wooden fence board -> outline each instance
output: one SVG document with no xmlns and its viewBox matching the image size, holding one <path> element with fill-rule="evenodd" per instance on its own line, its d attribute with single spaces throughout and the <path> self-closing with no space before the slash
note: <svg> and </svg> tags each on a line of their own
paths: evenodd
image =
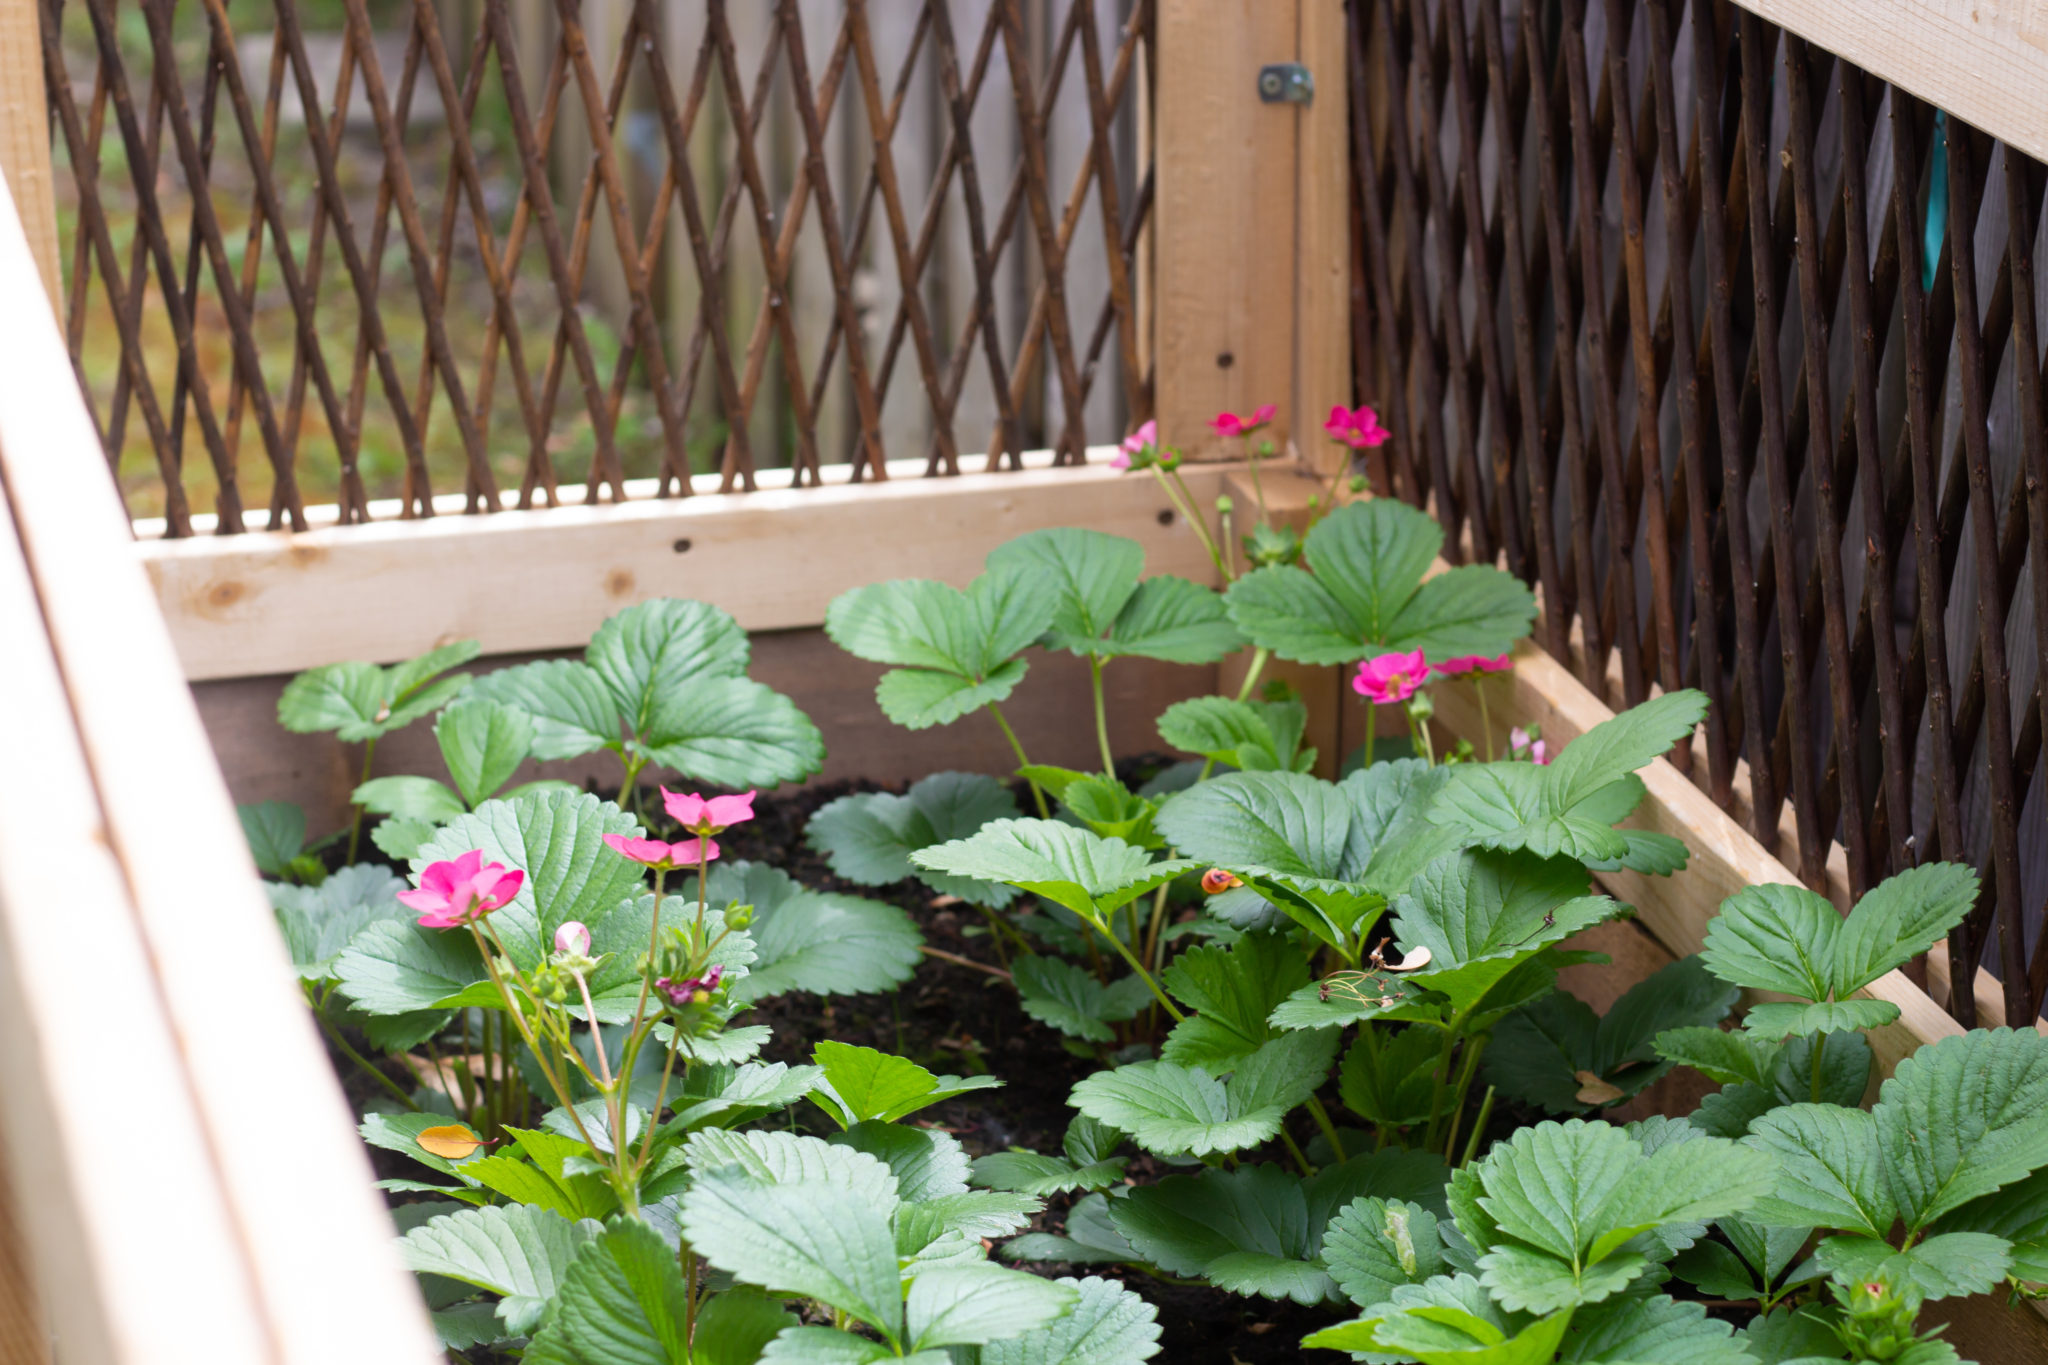
<svg viewBox="0 0 2048 1365">
<path fill-rule="evenodd" d="M 218 1187 L 194 1190 L 226 1223 L 242 1267 L 224 1283 L 247 1279 L 260 1325 L 251 1360 L 422 1365 L 440 1357 L 412 1279 L 398 1265 L 388 1213 L 371 1185 L 371 1167 L 311 1019 L 144 574 L 121 550 L 129 532 L 72 378 L 55 320 L 42 309 L 33 256 L 9 201 L 0 193 L 0 305 L 11 319 L 0 340 L 0 471 L 102 814 L 85 840 L 116 858 L 165 1022 L 143 1031 L 175 1050 Z M 88 1155 L 102 1142 L 133 1135 L 144 1112 L 125 1106 L 121 1122 L 66 1136 Z M 116 1009 L 123 1040 L 97 1060 L 139 1043 Z M 25 903 L 45 914 L 70 898 L 44 895 Z M 95 1166 L 138 1159 L 125 1140 L 119 1158 L 102 1153 Z M 182 1348 L 208 1333 L 166 1337 Z M 158 1257 L 177 1252 L 136 1239 Z"/>
<path fill-rule="evenodd" d="M 988 549 L 1025 530 L 1076 524 L 1135 536 L 1146 547 L 1148 568 L 1211 582 L 1215 573 L 1197 537 L 1175 514 L 1151 477 L 1118 473 L 1099 451 L 1091 466 L 822 487 L 563 508 L 248 535 L 141 541 L 135 550 L 154 583 L 187 677 L 198 679 L 278 673 L 346 659 L 407 657 L 445 639 L 476 638 L 489 654 L 579 647 L 604 618 L 648 596 L 673 595 L 706 600 L 731 612 L 749 631 L 818 626 L 829 601 L 850 586 L 898 577 L 936 577 L 963 584 L 979 572 Z M 1197 506 L 1210 506 L 1223 478 L 1222 466 L 1188 471 Z"/>
</svg>

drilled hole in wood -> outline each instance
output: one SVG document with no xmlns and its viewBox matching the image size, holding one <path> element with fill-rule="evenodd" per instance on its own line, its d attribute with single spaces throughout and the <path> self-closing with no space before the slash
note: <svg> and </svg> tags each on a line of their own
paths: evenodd
<svg viewBox="0 0 2048 1365">
<path fill-rule="evenodd" d="M 1169 526 L 1173 524 L 1176 514 L 1170 509 L 1160 509 L 1156 515 L 1159 526 Z"/>
<path fill-rule="evenodd" d="M 672 548 L 675 553 L 680 554 L 688 552 L 692 547 L 692 541 L 688 538 L 679 538 L 673 542 Z"/>
</svg>

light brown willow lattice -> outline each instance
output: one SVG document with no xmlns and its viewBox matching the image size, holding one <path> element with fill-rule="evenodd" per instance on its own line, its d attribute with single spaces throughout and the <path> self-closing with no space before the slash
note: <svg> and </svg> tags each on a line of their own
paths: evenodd
<svg viewBox="0 0 2048 1365">
<path fill-rule="evenodd" d="M 1830 842 L 1842 843 L 1854 891 L 1926 858 L 1963 858 L 1985 872 L 1982 903 L 1951 940 L 1956 981 L 1993 966 L 2010 1020 L 2034 1019 L 2048 987 L 2048 952 L 2036 944 L 2048 895 L 2048 803 L 2039 762 L 2048 695 L 2048 432 L 2040 332 L 2043 166 L 1722 0 L 1478 0 L 1351 0 L 1359 277 L 1364 284 L 1359 387 L 1390 409 L 1399 492 L 1435 508 L 1454 540 L 1542 585 L 1547 647 L 1620 705 L 1660 687 L 1700 686 L 1714 699 L 1702 752 L 1682 755 L 1704 787 L 1774 847 L 1788 794 L 1795 830 L 1786 857 L 1819 886 Z M 1967 987 L 1952 1004 L 1965 1023 L 1976 1015 Z"/>
<path fill-rule="evenodd" d="M 587 501 L 624 498 L 629 476 L 657 476 L 660 494 L 689 493 L 691 473 L 719 472 L 721 488 L 754 488 L 757 470 L 788 464 L 798 486 L 847 461 L 853 478 L 881 477 L 886 459 L 924 456 L 930 472 L 956 472 L 970 450 L 998 468 L 1043 445 L 1068 462 L 1147 412 L 1130 260 L 1152 198 L 1136 135 L 1149 0 L 481 0 L 147 0 L 44 0 L 44 57 L 60 163 L 68 159 L 67 322 L 74 362 L 133 509 L 183 536 L 210 499 L 215 530 L 305 525 L 308 503 L 333 500 L 342 522 L 368 520 L 373 498 L 396 497 L 402 516 L 431 515 L 434 494 L 460 491 L 469 510 L 549 504 L 577 480 Z"/>
</svg>

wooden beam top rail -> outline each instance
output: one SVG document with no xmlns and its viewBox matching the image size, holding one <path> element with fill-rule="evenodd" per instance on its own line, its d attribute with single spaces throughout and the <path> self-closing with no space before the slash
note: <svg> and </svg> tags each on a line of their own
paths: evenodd
<svg viewBox="0 0 2048 1365">
<path fill-rule="evenodd" d="M 201 1342 L 210 1357 L 275 1365 L 424 1365 L 442 1358 L 411 1276 L 402 1270 L 371 1166 L 302 995 L 145 575 L 125 548 L 133 543 L 12 200 L 0 193 L 0 465 L 8 538 L 0 547 L 0 695 L 17 708 L 0 785 L 0 1051 L 15 1183 L 29 1201 L 29 1242 L 66 1359 L 126 1364 L 190 1359 Z"/>
<path fill-rule="evenodd" d="M 1109 468 L 1110 449 L 1097 449 L 1086 466 L 1050 467 L 1043 451 L 1022 471 L 661 499 L 310 529 L 137 542 L 134 552 L 153 581 L 186 675 L 193 680 L 281 673 L 341 660 L 403 658 L 447 639 L 475 638 L 489 654 L 576 648 L 604 618 L 645 598 L 668 595 L 700 599 L 730 611 L 750 632 L 818 626 L 831 599 L 853 586 L 896 578 L 933 576 L 962 586 L 980 571 L 988 550 L 1021 532 L 1077 525 L 1132 536 L 1145 546 L 1147 570 L 1213 582 L 1214 570 L 1195 534 L 1150 477 Z M 1183 471 L 1199 509 L 1212 504 L 1229 466 L 1207 465 Z"/>
<path fill-rule="evenodd" d="M 2038 159 L 2048 160 L 2048 3 L 2043 0 L 1763 0 L 1736 0 L 1737 4 L 1917 96 Z"/>
</svg>

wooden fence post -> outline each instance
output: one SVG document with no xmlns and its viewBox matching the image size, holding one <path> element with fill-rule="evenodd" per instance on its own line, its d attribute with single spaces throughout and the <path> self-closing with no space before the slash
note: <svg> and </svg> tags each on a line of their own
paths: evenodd
<svg viewBox="0 0 2048 1365">
<path fill-rule="evenodd" d="M 1247 413 L 1264 402 L 1282 408 L 1271 438 L 1283 449 L 1292 437 L 1304 452 L 1320 453 L 1319 427 L 1330 405 L 1349 396 L 1347 91 L 1342 0 L 1162 0 L 1158 14 L 1154 146 L 1158 200 L 1153 220 L 1156 410 L 1163 439 L 1193 458 L 1236 458 L 1243 452 L 1209 432 L 1205 421 L 1219 409 Z M 1308 67 L 1315 93 L 1307 104 L 1262 102 L 1258 86 L 1262 66 L 1295 61 Z"/>
<path fill-rule="evenodd" d="M 0 6 L 0 171 L 17 208 L 53 310 L 62 316 L 62 278 L 57 238 L 53 172 L 37 0 L 5 0 Z"/>
<path fill-rule="evenodd" d="M 1297 114 L 1298 148 L 1297 159 L 1294 372 L 1290 393 L 1293 439 L 1303 459 L 1322 474 L 1343 466 L 1345 450 L 1324 436 L 1321 429 L 1332 405 L 1350 406 L 1352 394 L 1349 105 L 1345 0 L 1299 0 L 1297 59 L 1307 65 L 1316 84 L 1314 101 Z"/>
</svg>

